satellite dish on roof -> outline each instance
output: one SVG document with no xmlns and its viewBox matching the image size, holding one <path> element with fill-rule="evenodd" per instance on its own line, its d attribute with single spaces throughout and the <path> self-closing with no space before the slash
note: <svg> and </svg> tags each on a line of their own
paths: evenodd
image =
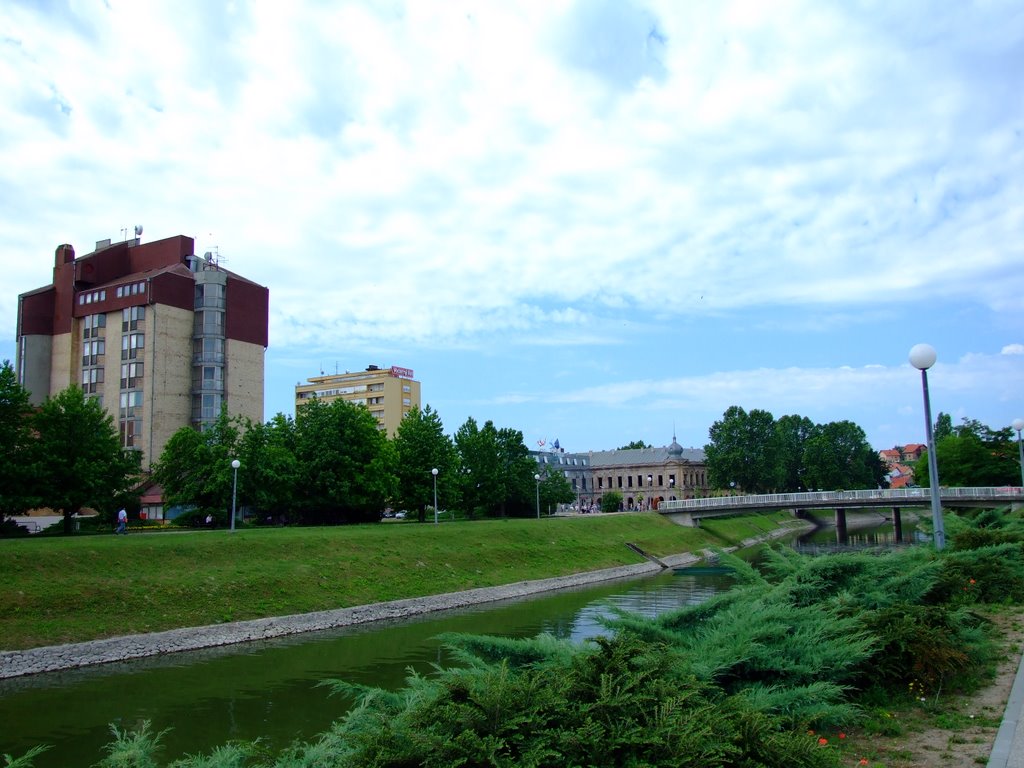
<svg viewBox="0 0 1024 768">
<path fill-rule="evenodd" d="M 140 237 L 143 232 L 143 227 L 141 224 L 137 224 L 134 228 L 134 233 L 136 237 Z"/>
</svg>

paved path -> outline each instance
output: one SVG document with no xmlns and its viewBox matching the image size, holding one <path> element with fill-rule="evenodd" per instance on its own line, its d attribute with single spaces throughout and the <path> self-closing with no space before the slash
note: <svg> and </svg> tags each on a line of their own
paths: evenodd
<svg viewBox="0 0 1024 768">
<path fill-rule="evenodd" d="M 1024 708 L 1024 657 L 1022 657 L 1007 704 L 1003 720 L 994 742 L 987 768 L 1024 768 Z"/>
</svg>

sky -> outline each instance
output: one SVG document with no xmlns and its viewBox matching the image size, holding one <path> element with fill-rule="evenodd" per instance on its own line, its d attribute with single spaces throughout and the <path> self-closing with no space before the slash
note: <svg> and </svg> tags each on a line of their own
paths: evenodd
<svg viewBox="0 0 1024 768">
<path fill-rule="evenodd" d="M 932 410 L 1002 428 L 1024 415 L 1024 8 L 1018 0 L 905 2 L 603 0 L 303 2 L 6 0 L 0 13 L 0 358 L 15 358 L 17 294 L 51 283 L 54 247 L 69 242 L 82 255 L 104 238 L 123 239 L 143 224 L 143 242 L 184 234 L 195 238 L 196 252 L 215 251 L 225 267 L 270 288 L 264 417 L 294 413 L 294 386 L 313 375 L 395 365 L 410 368 L 450 435 L 469 418 L 521 430 L 529 448 L 558 441 L 566 451 L 609 450 L 633 441 L 703 447 L 710 427 L 731 406 L 859 424 L 875 449 L 926 441 L 921 376 L 907 361 L 912 345 L 931 343 L 939 358 L 928 374 Z"/>
</svg>

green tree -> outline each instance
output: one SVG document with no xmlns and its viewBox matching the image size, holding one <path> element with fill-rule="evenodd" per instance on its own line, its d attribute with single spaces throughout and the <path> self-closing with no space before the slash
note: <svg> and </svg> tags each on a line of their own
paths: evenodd
<svg viewBox="0 0 1024 768">
<path fill-rule="evenodd" d="M 651 445 L 641 440 L 634 440 L 627 444 L 617 449 L 617 450 L 621 450 L 644 449 L 652 447 Z"/>
<path fill-rule="evenodd" d="M 884 469 L 876 451 L 868 443 L 864 431 L 855 423 L 845 420 L 817 426 L 806 442 L 804 454 L 805 474 L 808 488 L 828 490 L 875 488 L 883 484 Z"/>
<path fill-rule="evenodd" d="M 453 442 L 444 432 L 443 424 L 437 412 L 429 404 L 422 410 L 414 407 L 400 422 L 393 442 L 397 457 L 396 467 L 397 487 L 396 505 L 403 508 L 417 510 L 418 520 L 422 523 L 426 518 L 426 508 L 434 504 L 434 478 L 431 470 L 437 469 L 438 504 L 453 505 L 461 492 L 457 458 Z"/>
<path fill-rule="evenodd" d="M 262 522 L 291 519 L 292 502 L 296 495 L 299 481 L 298 462 L 295 455 L 296 430 L 294 420 L 280 413 L 264 424 L 249 424 L 242 434 L 239 446 L 239 458 L 242 465 L 239 472 L 244 480 L 245 498 L 247 505 L 257 511 Z"/>
<path fill-rule="evenodd" d="M 0 370 L 0 455 L 4 456 L 0 464 L 0 527 L 5 516 L 19 514 L 37 505 L 38 500 L 34 491 L 35 484 L 32 468 L 35 445 L 31 427 L 32 410 L 29 404 L 29 393 L 18 383 L 15 372 L 9 360 L 4 360 Z"/>
<path fill-rule="evenodd" d="M 1012 429 L 994 430 L 977 421 L 964 418 L 962 424 L 956 427 L 951 434 L 936 442 L 936 452 L 940 485 L 964 487 L 1014 485 L 1020 480 L 1020 469 Z M 927 452 L 914 465 L 915 476 L 923 487 L 928 487 L 930 483 Z"/>
<path fill-rule="evenodd" d="M 140 474 L 140 455 L 137 451 L 123 449 L 112 416 L 104 411 L 97 398 L 87 398 L 79 387 L 71 386 L 51 398 L 47 398 L 32 421 L 37 435 L 37 459 L 34 465 L 34 473 L 39 483 L 41 504 L 63 513 L 65 534 L 72 532 L 72 518 L 86 506 L 110 513 L 114 507 L 137 501 L 137 486 Z"/>
<path fill-rule="evenodd" d="M 779 446 L 779 464 L 781 477 L 779 489 L 783 491 L 801 491 L 806 489 L 804 474 L 804 452 L 807 441 L 814 432 L 815 426 L 809 418 L 796 415 L 788 415 L 779 418 L 776 422 L 776 430 Z"/>
<path fill-rule="evenodd" d="M 953 429 L 952 420 L 950 415 L 940 411 L 936 419 L 933 432 L 933 438 L 936 443 L 953 434 Z"/>
<path fill-rule="evenodd" d="M 600 501 L 600 507 L 602 512 L 607 513 L 618 512 L 622 504 L 623 498 L 622 494 L 618 491 L 610 490 L 603 494 Z"/>
<path fill-rule="evenodd" d="M 539 497 L 541 509 L 546 510 L 558 504 L 565 504 L 575 501 L 577 497 L 570 482 L 563 471 L 559 471 L 556 467 L 549 465 L 541 465 L 534 474 L 540 474 L 539 489 Z"/>
<path fill-rule="evenodd" d="M 722 419 L 713 423 L 709 431 L 710 443 L 705 446 L 709 483 L 716 488 L 731 487 L 732 482 L 749 493 L 759 493 L 778 488 L 780 483 L 779 441 L 772 413 L 755 408 L 748 413 L 740 406 L 731 406 L 725 412 Z"/>
<path fill-rule="evenodd" d="M 489 420 L 480 428 L 471 416 L 456 432 L 454 440 L 466 485 L 472 484 L 473 502 L 484 514 L 524 516 L 533 513 L 535 492 L 533 476 L 538 465 L 530 457 L 521 432 L 510 428 L 498 428 Z"/>
<path fill-rule="evenodd" d="M 378 427 L 376 420 L 366 407 L 338 399 L 328 405 L 316 398 L 298 409 L 296 420 L 296 456 L 299 476 L 297 506 L 303 520 L 314 524 L 378 521 L 389 499 L 395 497 L 396 485 L 394 470 L 395 458 L 393 447 Z"/>
<path fill-rule="evenodd" d="M 196 515 L 212 514 L 220 525 L 229 524 L 235 476 L 231 463 L 236 457 L 241 463 L 237 476 L 238 485 L 237 492 L 239 506 L 244 505 L 250 483 L 246 481 L 257 472 L 255 455 L 243 461 L 240 455 L 241 433 L 253 428 L 252 424 L 240 417 L 230 417 L 223 408 L 217 419 L 203 433 L 189 427 L 180 428 L 167 443 L 158 461 L 154 466 L 153 479 L 164 488 L 165 505 L 191 507 Z"/>
</svg>

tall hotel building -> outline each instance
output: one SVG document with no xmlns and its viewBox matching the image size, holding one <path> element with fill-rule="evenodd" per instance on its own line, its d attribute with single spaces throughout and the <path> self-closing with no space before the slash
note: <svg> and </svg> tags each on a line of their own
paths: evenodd
<svg viewBox="0 0 1024 768">
<path fill-rule="evenodd" d="M 394 366 L 383 368 L 371 364 L 365 371 L 310 377 L 307 384 L 296 385 L 296 411 L 314 397 L 327 403 L 340 399 L 368 408 L 377 421 L 379 429 L 386 432 L 389 438 L 393 438 L 402 419 L 415 407 L 420 407 L 420 382 L 413 379 L 413 370 Z"/>
<path fill-rule="evenodd" d="M 124 447 L 141 450 L 143 469 L 150 469 L 173 434 L 186 425 L 202 430 L 217 418 L 223 404 L 229 413 L 262 422 L 264 394 L 264 358 L 268 340 L 269 290 L 219 266 L 213 256 L 195 257 L 193 238 L 178 236 L 143 244 L 136 238 L 120 242 L 100 241 L 93 252 L 76 258 L 72 245 L 57 246 L 52 284 L 18 296 L 16 374 L 35 405 L 74 383 L 99 400 L 115 421 Z"/>
</svg>

